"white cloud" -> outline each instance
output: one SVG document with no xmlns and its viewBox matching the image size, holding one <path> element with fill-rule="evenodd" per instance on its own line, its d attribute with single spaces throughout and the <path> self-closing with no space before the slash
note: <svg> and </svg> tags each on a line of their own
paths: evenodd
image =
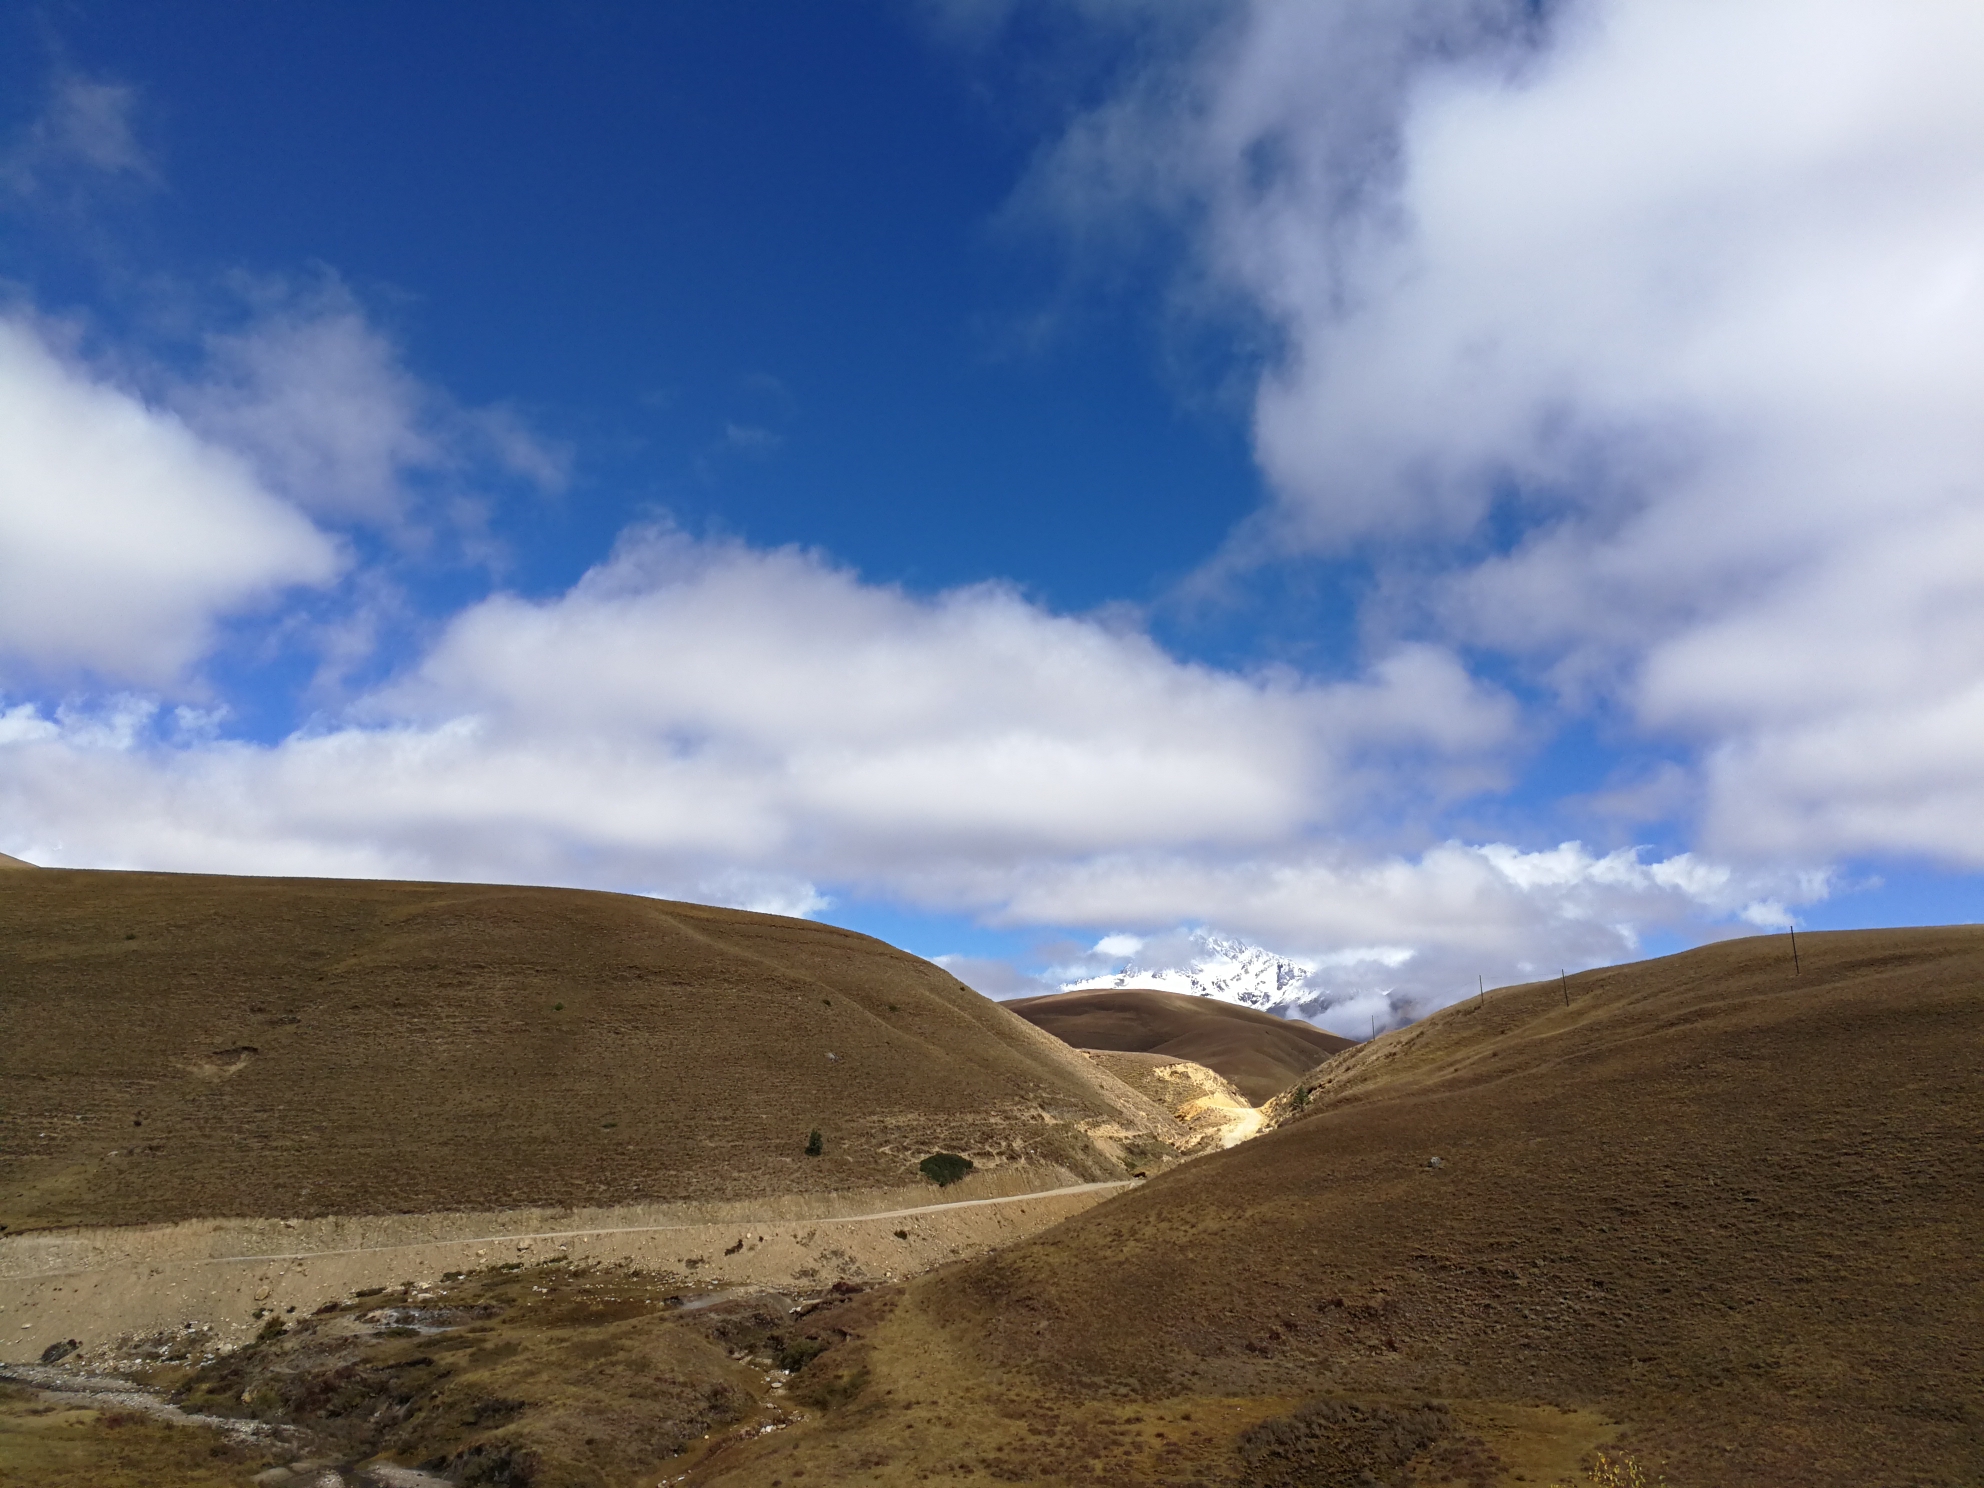
<svg viewBox="0 0 1984 1488">
<path fill-rule="evenodd" d="M 1543 851 L 1450 841 L 1414 856 L 1377 854 L 1351 843 L 1302 848 L 1221 863 L 1178 855 L 1117 855 L 1080 864 L 1037 865 L 1010 890 L 1005 915 L 1019 924 L 1055 912 L 1077 923 L 1132 924 L 1139 933 L 1113 932 L 1090 953 L 1049 968 L 1043 980 L 1055 985 L 1116 974 L 1128 954 L 1148 970 L 1185 965 L 1206 955 L 1208 923 L 1219 926 L 1218 936 L 1266 948 L 1308 970 L 1304 1008 L 1322 1006 L 1321 1025 L 1353 1038 L 1421 1015 L 1488 988 L 1537 979 L 1642 955 L 1645 938 L 1662 933 L 1688 939 L 1784 927 L 1796 918 L 1786 907 L 1824 899 L 1833 885 L 1825 872 L 1743 872 L 1684 853 L 1649 862 L 1634 848 L 1597 855 L 1576 841 Z"/>
<path fill-rule="evenodd" d="M 985 996 L 1000 1000 L 1007 1000 L 1052 994 L 1060 990 L 1058 983 L 1047 978 L 1023 972 L 1010 962 L 1001 959 L 947 954 L 930 958 L 969 987 Z"/>
<path fill-rule="evenodd" d="M 340 294 L 337 303 L 264 315 L 245 331 L 211 338 L 213 372 L 210 378 L 178 388 L 179 407 L 210 437 L 248 455 L 273 485 L 307 510 L 336 519 L 357 519 L 384 526 L 398 521 L 407 502 L 401 483 L 405 471 L 443 467 L 448 457 L 424 418 L 428 392 L 404 370 L 388 341 Z"/>
<path fill-rule="evenodd" d="M 216 618 L 261 604 L 287 586 L 328 584 L 342 566 L 336 543 L 264 488 L 238 457 L 195 436 L 175 417 L 67 365 L 55 355 L 30 323 L 0 318 L 0 665 L 47 675 L 83 668 L 105 678 L 159 687 L 171 685 L 205 652 Z"/>
<path fill-rule="evenodd" d="M 262 748 L 154 726 L 106 733 L 98 717 L 27 717 L 7 755 L 6 806 L 23 846 L 64 861 L 292 872 L 325 871 L 588 881 L 805 907 L 824 883 L 858 886 L 928 906 L 983 908 L 1038 866 L 1110 853 L 1269 851 L 1364 810 L 1370 793 L 1422 794 L 1421 775 L 1478 765 L 1508 744 L 1506 701 L 1465 683 L 1449 659 L 1417 650 L 1334 686 L 1181 664 L 1141 635 L 1043 612 L 1002 587 L 976 587 L 926 599 L 863 583 L 807 554 L 695 543 L 665 532 L 645 532 L 562 597 L 538 603 L 501 595 L 465 610 L 404 678 L 359 703 L 346 723 Z M 1413 762 L 1400 776 L 1386 773 L 1394 752 Z"/>
<path fill-rule="evenodd" d="M 207 364 L 198 376 L 168 379 L 172 404 L 205 436 L 246 456 L 270 488 L 322 519 L 403 532 L 413 523 L 445 518 L 429 488 L 439 481 L 444 495 L 476 475 L 515 476 L 541 488 L 557 488 L 565 479 L 566 457 L 505 408 L 466 409 L 408 372 L 399 349 L 335 277 L 324 276 L 304 287 L 271 280 L 242 285 L 255 313 L 245 327 L 206 338 Z"/>
<path fill-rule="evenodd" d="M 1162 853 L 1100 855 L 1087 861 L 1036 865 L 1013 878 L 1003 915 L 1013 922 L 1122 925 L 1147 941 L 1139 960 L 1163 959 L 1155 936 L 1178 923 L 1205 923 L 1315 966 L 1335 969 L 1375 985 L 1430 988 L 1459 967 L 1507 980 L 1537 968 L 1601 963 L 1635 952 L 1643 935 L 1662 928 L 1682 932 L 1766 901 L 1808 903 L 1825 896 L 1830 882 L 1822 872 L 1741 871 L 1685 853 L 1648 863 L 1632 848 L 1597 855 L 1575 841 L 1544 851 L 1452 841 L 1412 856 L 1379 854 L 1350 843 L 1302 846 L 1225 860 Z"/>
<path fill-rule="evenodd" d="M 1460 636 L 1541 669 L 1574 708 L 1608 696 L 1647 732 L 1699 750 L 1704 844 L 1751 859 L 1920 851 L 1975 867 L 1984 860 L 1984 757 L 1974 747 L 1984 663 L 1984 88 L 1984 10 L 1963 0 L 1880 6 L 1851 0 L 1587 0 L 1535 15 L 1516 3 L 1314 4 L 1256 0 L 1180 67 L 1160 68 L 1072 130 L 1045 181 L 1077 215 L 1132 201 L 1193 204 L 1208 281 L 1245 297 L 1281 338 L 1256 398 L 1256 448 L 1279 498 L 1239 551 L 1352 550 L 1399 576 L 1377 621 Z"/>
</svg>

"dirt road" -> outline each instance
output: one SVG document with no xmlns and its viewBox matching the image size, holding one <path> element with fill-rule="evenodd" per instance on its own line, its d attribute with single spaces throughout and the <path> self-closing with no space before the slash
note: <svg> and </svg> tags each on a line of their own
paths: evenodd
<svg viewBox="0 0 1984 1488">
<path fill-rule="evenodd" d="M 930 1193 L 927 1188 L 810 1197 L 782 1202 L 654 1206 L 586 1211 L 339 1217 L 308 1221 L 222 1220 L 128 1229 L 50 1232 L 0 1238 L 0 1362 L 33 1362 L 49 1344 L 72 1338 L 90 1343 L 193 1325 L 212 1329 L 221 1342 L 239 1341 L 269 1314 L 307 1313 L 333 1298 L 485 1267 L 584 1261 L 678 1272 L 698 1286 L 823 1284 L 898 1278 L 1035 1233 L 1132 1184 L 1097 1182 L 1005 1193 L 1025 1176 L 987 1174 L 959 1185 L 969 1196 L 936 1203 L 904 1202 Z"/>
</svg>

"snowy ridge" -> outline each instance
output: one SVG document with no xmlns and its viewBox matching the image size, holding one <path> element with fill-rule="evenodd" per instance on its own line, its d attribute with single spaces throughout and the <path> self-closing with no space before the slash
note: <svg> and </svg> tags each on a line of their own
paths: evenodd
<svg viewBox="0 0 1984 1488">
<path fill-rule="evenodd" d="M 1162 968 L 1140 966 L 1132 960 L 1121 972 L 1063 984 L 1062 991 L 1112 990 L 1135 987 L 1185 993 L 1286 1015 L 1305 1005 L 1328 1002 L 1328 990 L 1310 982 L 1315 967 L 1236 940 L 1200 930 L 1191 936 L 1199 952 L 1182 965 Z"/>
</svg>

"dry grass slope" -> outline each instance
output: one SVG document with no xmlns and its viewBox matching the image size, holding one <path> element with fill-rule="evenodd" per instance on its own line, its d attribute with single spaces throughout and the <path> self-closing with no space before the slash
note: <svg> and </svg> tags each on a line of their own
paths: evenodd
<svg viewBox="0 0 1984 1488">
<path fill-rule="evenodd" d="M 1251 1101 L 1259 1105 L 1289 1086 L 1322 1059 L 1350 1046 L 1352 1042 L 1300 1022 L 1207 998 L 1159 990 L 1128 989 L 1064 993 L 1007 1002 L 1005 1007 L 1075 1047 L 1103 1051 L 1159 1054 L 1204 1065 L 1228 1080 Z"/>
<path fill-rule="evenodd" d="M 1057 1165 L 1077 1178 L 1122 1178 L 1123 1170 L 1079 1125 L 1154 1126 L 1143 1103 L 1061 1045 L 931 965 L 868 937 L 812 922 L 603 893 L 506 887 L 40 870 L 6 874 L 0 897 L 0 1221 L 11 1230 L 256 1215 L 293 1216 L 615 1204 L 877 1187 L 916 1181 L 916 1162 L 934 1149 L 962 1152 L 984 1166 L 1022 1160 Z M 803 1155 L 812 1128 L 824 1133 L 824 1155 Z"/>
<path fill-rule="evenodd" d="M 1984 1478 L 1984 994 L 1984 927 L 1801 935 L 1802 975 L 1782 938 L 1751 938 L 1570 980 L 1501 990 L 1339 1056 L 1313 1075 L 1308 1104 L 1282 1127 L 1229 1152 L 1192 1162 L 1009 1250 L 910 1282 L 895 1313 L 862 1343 L 873 1385 L 834 1420 L 744 1458 L 708 1483 L 764 1482 L 810 1465 L 805 1482 L 907 1483 L 964 1469 L 1038 1483 L 1545 1482 L 1571 1475 L 1609 1435 L 1674 1485 L 1972 1485 Z M 899 1398 L 942 1382 L 940 1418 L 909 1431 Z"/>
</svg>

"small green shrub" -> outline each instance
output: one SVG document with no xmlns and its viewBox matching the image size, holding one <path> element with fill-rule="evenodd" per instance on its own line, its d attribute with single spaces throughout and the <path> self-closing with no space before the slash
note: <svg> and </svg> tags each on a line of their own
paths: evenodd
<svg viewBox="0 0 1984 1488">
<path fill-rule="evenodd" d="M 823 1154 L 823 1139 L 821 1131 L 815 1127 L 810 1133 L 804 1151 L 805 1155 L 812 1157 L 817 1157 Z"/>
<path fill-rule="evenodd" d="M 828 1343 L 816 1338 L 802 1338 L 793 1341 L 782 1348 L 776 1358 L 778 1367 L 790 1373 L 800 1371 L 809 1362 L 827 1349 Z"/>
<path fill-rule="evenodd" d="M 973 1170 L 974 1165 L 971 1160 L 955 1153 L 939 1152 L 926 1157 L 919 1165 L 919 1170 L 926 1179 L 941 1187 L 950 1185 L 960 1180 Z"/>
</svg>

